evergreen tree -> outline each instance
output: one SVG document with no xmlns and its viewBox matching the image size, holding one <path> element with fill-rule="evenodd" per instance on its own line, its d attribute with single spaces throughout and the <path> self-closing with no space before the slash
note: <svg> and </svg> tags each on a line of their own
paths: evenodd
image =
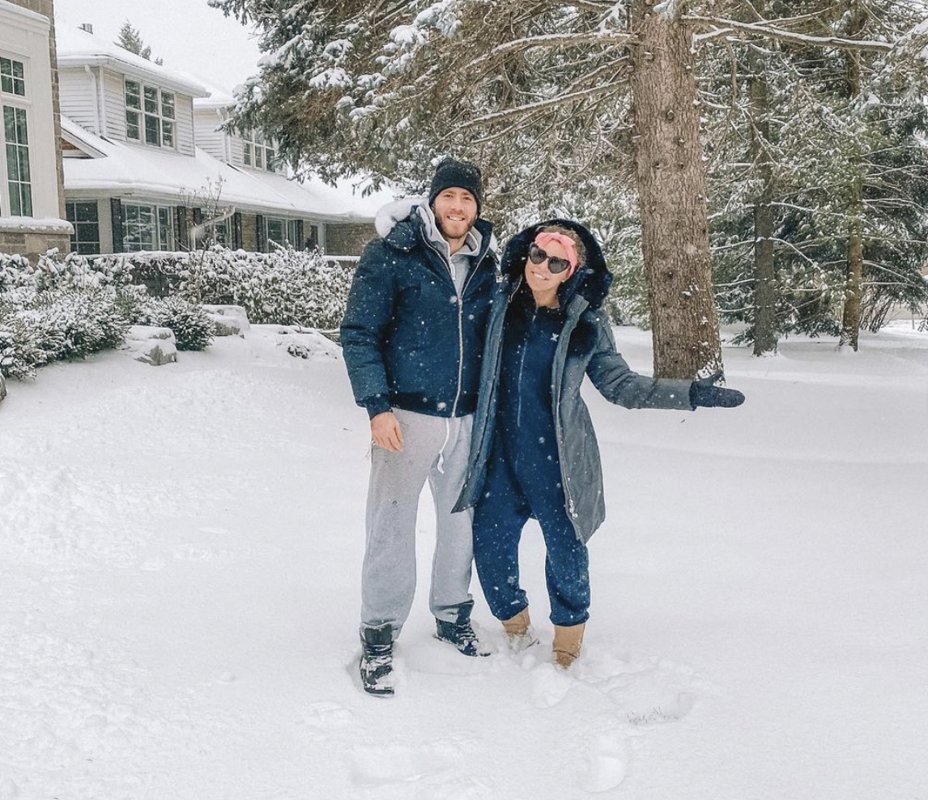
<svg viewBox="0 0 928 800">
<path fill-rule="evenodd" d="M 810 47 L 800 38 L 791 41 L 756 38 L 732 45 L 728 78 L 718 68 L 711 95 L 714 201 L 714 240 L 720 305 L 724 317 L 749 322 L 745 338 L 754 341 L 756 354 L 775 349 L 777 334 L 795 332 L 842 334 L 842 340 L 855 348 L 860 324 L 878 328 L 892 304 L 924 302 L 928 289 L 919 274 L 925 259 L 926 222 L 922 211 L 928 186 L 928 152 L 922 143 L 928 132 L 923 95 L 924 3 L 879 2 L 789 5 L 819 37 L 841 33 L 858 37 L 861 49 Z M 761 82 L 768 93 L 765 116 L 757 114 L 755 87 Z M 743 254 L 753 241 L 756 256 L 754 274 L 745 266 Z M 768 290 L 771 278 L 777 291 Z"/>
<path fill-rule="evenodd" d="M 117 39 L 115 43 L 126 50 L 142 57 L 147 60 L 151 60 L 151 47 L 145 44 L 138 29 L 134 28 L 127 19 L 121 28 Z M 163 65 L 163 60 L 158 58 L 153 62 L 158 65 Z"/>
<path fill-rule="evenodd" d="M 833 59 L 845 51 L 885 54 L 895 49 L 887 36 L 864 39 L 820 11 L 832 2 L 777 2 L 769 14 L 745 15 L 746 3 L 733 0 L 627 0 L 581 0 L 565 6 L 545 0 L 397 0 L 377 3 L 276 0 L 210 0 L 211 4 L 258 28 L 266 54 L 258 77 L 248 82 L 240 99 L 235 125 L 262 129 L 275 138 L 290 161 L 307 163 L 328 179 L 363 169 L 421 190 L 437 157 L 448 152 L 483 164 L 488 178 L 487 208 L 511 231 L 517 218 L 562 208 L 564 198 L 589 198 L 587 222 L 603 229 L 614 209 L 622 209 L 632 231 L 638 224 L 655 342 L 655 374 L 688 377 L 721 365 L 710 269 L 706 179 L 699 116 L 706 111 L 695 81 L 721 52 L 744 61 L 745 48 L 816 50 Z M 742 180 L 757 180 L 753 166 L 745 168 Z M 702 46 L 692 50 L 693 34 Z"/>
</svg>

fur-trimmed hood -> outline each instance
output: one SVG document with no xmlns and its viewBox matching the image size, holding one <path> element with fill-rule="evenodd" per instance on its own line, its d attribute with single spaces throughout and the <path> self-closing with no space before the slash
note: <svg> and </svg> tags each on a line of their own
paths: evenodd
<svg viewBox="0 0 928 800">
<path fill-rule="evenodd" d="M 417 235 L 422 223 L 418 216 L 418 208 L 427 200 L 427 196 L 410 196 L 390 202 L 379 209 L 375 218 L 375 226 L 379 236 L 398 249 L 407 251 L 414 247 L 417 240 Z M 489 236 L 488 249 L 498 259 L 498 242 L 490 224 L 485 220 L 478 218 L 474 226 L 481 237 Z"/>
<path fill-rule="evenodd" d="M 573 276 L 560 287 L 562 300 L 569 298 L 576 292 L 582 295 L 593 309 L 600 308 L 608 293 L 613 277 L 607 267 L 601 247 L 591 232 L 583 225 L 575 221 L 564 219 L 552 219 L 531 225 L 512 237 L 507 244 L 502 259 L 501 270 L 514 284 L 523 276 L 529 248 L 541 228 L 548 226 L 557 225 L 573 231 L 579 236 L 586 250 L 586 263 L 582 265 Z"/>
</svg>

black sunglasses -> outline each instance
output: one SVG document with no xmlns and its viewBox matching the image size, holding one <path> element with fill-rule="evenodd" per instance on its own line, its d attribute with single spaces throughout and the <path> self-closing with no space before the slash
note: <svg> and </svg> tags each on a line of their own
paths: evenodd
<svg viewBox="0 0 928 800">
<path fill-rule="evenodd" d="M 565 271 L 570 266 L 570 262 L 566 259 L 558 257 L 551 257 L 540 247 L 533 242 L 530 246 L 528 256 L 532 263 L 536 264 L 540 264 L 546 260 L 548 261 L 548 269 L 553 274 L 558 274 Z"/>
</svg>

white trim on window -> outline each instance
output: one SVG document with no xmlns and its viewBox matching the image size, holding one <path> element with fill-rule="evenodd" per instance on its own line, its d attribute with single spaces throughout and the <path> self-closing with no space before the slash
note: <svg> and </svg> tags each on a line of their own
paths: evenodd
<svg viewBox="0 0 928 800">
<path fill-rule="evenodd" d="M 127 139 L 152 146 L 170 149 L 177 148 L 176 93 L 124 76 L 124 101 Z"/>
<path fill-rule="evenodd" d="M 174 207 L 154 204 L 122 202 L 122 242 L 124 252 L 133 252 L 153 250 L 173 250 L 176 239 L 174 228 Z"/>
<path fill-rule="evenodd" d="M 0 216 L 34 216 L 33 189 L 34 145 L 30 62 L 28 57 L 0 51 L 0 185 Z"/>
<path fill-rule="evenodd" d="M 273 142 L 267 142 L 259 131 L 249 130 L 242 133 L 243 147 L 243 160 L 246 167 L 272 172 L 276 172 L 278 165 L 277 160 L 276 149 Z"/>
</svg>

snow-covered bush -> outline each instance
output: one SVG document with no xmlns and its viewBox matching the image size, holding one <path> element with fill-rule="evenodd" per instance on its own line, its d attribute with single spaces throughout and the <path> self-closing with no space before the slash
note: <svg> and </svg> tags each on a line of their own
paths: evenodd
<svg viewBox="0 0 928 800">
<path fill-rule="evenodd" d="M 178 294 L 191 302 L 243 306 L 252 323 L 283 324 L 325 329 L 337 327 L 343 316 L 353 272 L 350 267 L 328 260 L 319 253 L 280 248 L 271 253 L 255 253 L 216 246 L 208 250 L 186 253 L 152 253 L 122 254 L 95 258 L 91 266 L 113 280 L 125 280 L 130 272 L 135 281 L 144 283 L 154 295 Z"/>
<path fill-rule="evenodd" d="M 212 319 L 202 307 L 179 296 L 172 296 L 165 298 L 150 298 L 139 306 L 133 321 L 136 324 L 168 328 L 172 330 L 175 336 L 177 349 L 183 351 L 194 351 L 203 350 L 212 342 L 214 323 Z"/>
<path fill-rule="evenodd" d="M 0 294 L 0 368 L 7 377 L 27 378 L 34 377 L 36 368 L 50 361 L 82 357 L 101 350 L 115 348 L 123 341 L 130 323 L 120 309 L 116 290 L 112 288 L 93 287 L 85 289 L 66 288 L 34 292 L 25 288 Z"/>
</svg>

